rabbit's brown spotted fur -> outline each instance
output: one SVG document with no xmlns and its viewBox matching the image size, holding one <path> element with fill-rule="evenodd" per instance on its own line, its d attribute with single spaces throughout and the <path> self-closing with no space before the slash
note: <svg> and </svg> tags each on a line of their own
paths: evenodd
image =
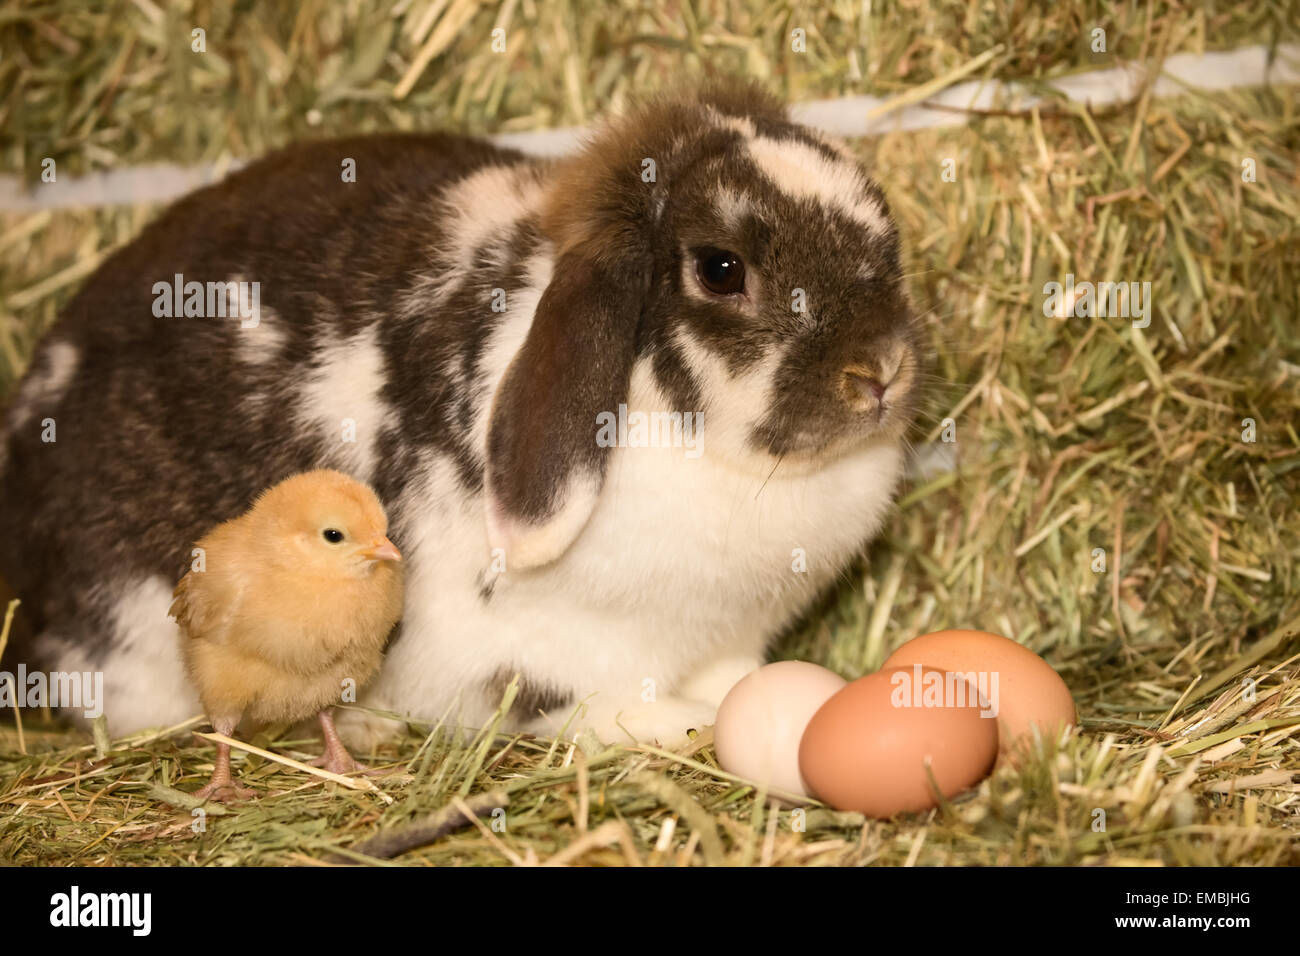
<svg viewBox="0 0 1300 956">
<path fill-rule="evenodd" d="M 371 698 L 379 707 L 433 717 L 458 699 L 468 725 L 490 714 L 506 671 L 528 676 L 515 721 L 554 730 L 581 700 L 581 721 L 606 737 L 662 738 L 704 722 L 734 680 L 761 660 L 766 643 L 840 573 L 880 524 L 901 466 L 900 439 L 914 412 L 920 333 L 900 279 L 899 238 L 882 194 L 844 148 L 790 121 L 782 105 L 753 87 L 726 84 L 644 103 L 606 125 L 573 158 L 543 162 L 475 140 L 445 135 L 388 136 L 304 144 L 270 156 L 175 205 L 91 277 L 41 346 L 9 409 L 0 464 L 0 568 L 21 597 L 35 637 L 19 654 L 33 666 L 103 669 L 114 730 L 186 718 L 196 706 L 182 679 L 165 597 L 190 560 L 190 541 L 244 509 L 258 492 L 297 471 L 334 466 L 372 485 L 383 501 L 409 573 L 404 619 Z M 198 282 L 259 282 L 262 320 L 250 330 L 234 319 L 155 316 L 153 286 L 178 274 Z M 697 416 L 699 452 L 597 440 L 600 416 L 662 413 Z M 700 278 L 709 250 L 723 250 L 745 269 L 740 293 L 717 295 Z M 807 553 L 807 571 L 790 570 L 794 550 Z M 42 441 L 44 420 L 57 422 L 57 442 Z M 355 183 L 339 176 L 344 159 L 356 161 Z"/>
</svg>

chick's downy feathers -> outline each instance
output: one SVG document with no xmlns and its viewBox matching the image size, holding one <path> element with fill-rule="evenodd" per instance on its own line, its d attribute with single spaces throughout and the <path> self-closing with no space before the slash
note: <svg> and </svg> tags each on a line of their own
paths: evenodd
<svg viewBox="0 0 1300 956">
<path fill-rule="evenodd" d="M 387 517 L 370 488 L 336 471 L 322 470 L 294 475 L 262 494 L 248 512 L 215 528 L 198 542 L 195 566 L 176 586 L 171 612 L 181 626 L 184 661 L 210 718 L 233 726 L 243 715 L 259 723 L 303 719 L 339 702 L 347 680 L 360 688 L 377 670 L 386 638 L 402 613 L 401 557 L 387 537 Z"/>
</svg>

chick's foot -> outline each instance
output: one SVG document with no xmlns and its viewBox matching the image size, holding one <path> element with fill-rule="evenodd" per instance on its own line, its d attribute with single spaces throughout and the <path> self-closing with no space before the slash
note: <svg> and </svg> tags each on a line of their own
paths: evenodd
<svg viewBox="0 0 1300 956">
<path fill-rule="evenodd" d="M 232 777 L 230 767 L 230 748 L 228 744 L 218 744 L 213 773 L 208 783 L 192 795 L 198 799 L 226 803 L 242 801 L 256 796 L 256 791 L 238 784 Z M 229 731 L 218 730 L 224 734 Z"/>
<path fill-rule="evenodd" d="M 367 766 L 355 760 L 346 749 L 335 728 L 331 711 L 326 710 L 318 714 L 325 743 L 325 751 L 321 756 L 309 762 L 311 766 L 320 767 L 332 773 L 343 774 L 369 770 Z"/>
<path fill-rule="evenodd" d="M 245 787 L 233 781 L 223 781 L 213 780 L 199 790 L 193 793 L 194 797 L 201 800 L 223 803 L 239 802 L 253 798 L 257 795 L 257 791 L 251 788 Z"/>
</svg>

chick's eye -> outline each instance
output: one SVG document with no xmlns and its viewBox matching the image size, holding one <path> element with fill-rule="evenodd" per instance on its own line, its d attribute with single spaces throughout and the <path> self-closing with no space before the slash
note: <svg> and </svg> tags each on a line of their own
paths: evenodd
<svg viewBox="0 0 1300 956">
<path fill-rule="evenodd" d="M 335 544 L 344 541 L 344 533 L 336 529 L 330 528 L 324 530 L 322 533 L 325 540 Z"/>
<path fill-rule="evenodd" d="M 696 252 L 696 270 L 698 279 L 707 290 L 718 295 L 727 295 L 738 294 L 744 291 L 745 270 L 743 261 L 735 253 L 719 249 L 707 248 Z"/>
</svg>

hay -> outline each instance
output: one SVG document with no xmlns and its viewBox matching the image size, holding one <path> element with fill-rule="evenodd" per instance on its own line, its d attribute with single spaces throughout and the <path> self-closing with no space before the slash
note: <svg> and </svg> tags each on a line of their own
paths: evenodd
<svg viewBox="0 0 1300 956">
<path fill-rule="evenodd" d="M 234 768 L 268 797 L 233 810 L 209 806 L 199 833 L 188 795 L 211 769 L 211 746 L 183 729 L 100 745 L 24 712 L 22 746 L 11 714 L 0 716 L 0 860 L 28 864 L 232 864 L 503 865 L 538 862 L 620 865 L 1300 864 L 1300 435 L 1300 292 L 1297 90 L 1282 88 L 1152 100 L 1095 112 L 1068 103 L 1028 114 L 996 109 L 959 128 L 895 134 L 855 144 L 885 186 L 907 239 L 911 287 L 933 330 L 932 401 L 914 442 L 936 442 L 956 468 L 916 476 L 859 568 L 776 649 L 858 676 L 910 636 L 947 626 L 977 626 L 1014 636 L 1048 657 L 1076 692 L 1083 728 L 932 814 L 880 823 L 814 806 L 800 819 L 718 769 L 707 733 L 684 756 L 421 726 L 366 760 L 398 771 L 375 782 L 393 803 L 240 751 Z M 599 109 L 688 71 L 748 72 L 797 99 L 851 92 L 901 94 L 1000 48 L 973 78 L 1027 79 L 1201 48 L 1272 42 L 1297 26 L 1276 6 L 1115 5 L 1102 17 L 1111 53 L 1091 53 L 1092 6 L 1073 0 L 1048 5 L 943 3 L 863 14 L 857 5 L 703 3 L 686 5 L 415 2 L 256 7 L 135 1 L 96 12 L 61 3 L 24 3 L 0 16 L 0 152 L 5 170 L 33 179 L 49 155 L 62 176 L 150 161 L 223 161 L 313 134 L 441 126 L 491 132 L 588 122 Z M 121 207 L 0 217 L 0 395 L 13 383 L 38 337 L 101 256 L 136 233 L 156 209 Z M 1083 280 L 1150 281 L 1152 323 L 1043 315 L 1044 283 Z M 461 824 L 384 861 L 365 853 L 366 840 L 450 824 Z M 273 728 L 248 743 L 294 756 L 313 754 L 316 745 Z M 504 830 L 483 807 L 460 802 L 500 791 Z M 190 53 L 189 28 L 205 23 L 209 53 Z M 490 52 L 493 26 L 506 28 L 507 53 Z M 808 53 L 790 51 L 793 28 L 807 30 Z M 955 419 L 956 445 L 939 441 L 946 417 Z M 941 159 L 955 159 L 956 182 L 942 181 Z M 1241 181 L 1244 158 L 1256 161 L 1257 182 Z M 1244 418 L 1256 421 L 1256 442 L 1242 441 Z"/>
</svg>

